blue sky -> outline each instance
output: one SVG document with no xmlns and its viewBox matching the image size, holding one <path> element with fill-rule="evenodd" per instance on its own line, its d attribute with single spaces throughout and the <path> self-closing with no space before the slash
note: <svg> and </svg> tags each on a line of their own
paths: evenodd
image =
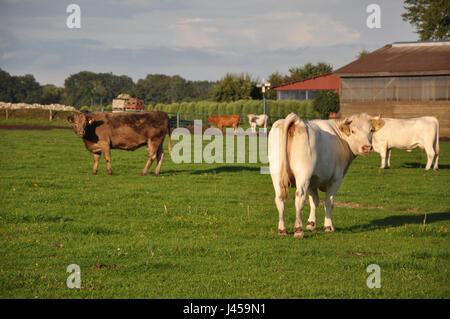
<svg viewBox="0 0 450 319">
<path fill-rule="evenodd" d="M 273 71 L 287 74 L 290 67 L 319 62 L 329 63 L 336 69 L 352 61 L 361 50 L 366 49 L 370 51 L 396 41 L 413 41 L 419 39 L 410 23 L 402 21 L 403 1 L 397 0 L 276 0 L 230 0 L 224 1 L 208 0 L 156 0 L 66 1 L 0 0 L 0 67 L 14 75 L 33 74 L 41 84 L 51 83 L 62 86 L 69 75 L 85 70 L 95 72 L 111 72 L 118 75 L 128 75 L 136 81 L 150 73 L 177 74 L 189 80 L 218 80 L 228 72 L 237 73 L 248 72 L 254 79 L 267 78 Z M 73 2 L 81 7 L 81 29 L 69 29 L 66 25 L 66 7 Z M 366 25 L 367 14 L 366 9 L 373 2 L 381 7 L 381 29 L 369 29 Z"/>
</svg>

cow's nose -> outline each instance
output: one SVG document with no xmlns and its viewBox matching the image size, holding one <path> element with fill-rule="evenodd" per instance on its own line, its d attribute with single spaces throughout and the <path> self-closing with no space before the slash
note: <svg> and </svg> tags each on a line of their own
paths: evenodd
<svg viewBox="0 0 450 319">
<path fill-rule="evenodd" d="M 362 148 L 364 153 L 365 151 L 366 153 L 371 152 L 373 148 L 372 145 L 364 145 Z"/>
</svg>

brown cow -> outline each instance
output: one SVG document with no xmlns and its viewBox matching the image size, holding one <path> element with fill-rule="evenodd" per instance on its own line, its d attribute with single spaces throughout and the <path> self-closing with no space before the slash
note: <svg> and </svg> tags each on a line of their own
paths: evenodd
<svg viewBox="0 0 450 319">
<path fill-rule="evenodd" d="M 222 132 L 222 127 L 233 126 L 234 128 L 234 132 L 237 132 L 238 125 L 240 124 L 240 116 L 238 115 L 220 116 L 216 116 L 212 115 L 208 118 L 208 122 L 215 124 Z"/>
<path fill-rule="evenodd" d="M 142 146 L 147 145 L 148 151 L 148 160 L 140 175 L 146 175 L 153 161 L 157 158 L 157 165 L 155 171 L 155 176 L 159 175 L 163 157 L 163 143 L 166 134 L 169 134 L 169 150 L 171 153 L 171 147 L 169 119 L 166 113 L 161 111 L 152 111 L 150 112 L 128 113 L 104 113 L 100 112 L 87 114 L 82 113 L 67 117 L 68 121 L 74 123 L 74 130 L 77 136 L 83 138 L 86 148 L 94 154 L 94 164 L 92 174 L 96 175 L 98 168 L 98 162 L 103 152 L 107 167 L 107 173 L 111 176 L 111 158 L 110 149 L 120 149 L 133 151 Z"/>
</svg>

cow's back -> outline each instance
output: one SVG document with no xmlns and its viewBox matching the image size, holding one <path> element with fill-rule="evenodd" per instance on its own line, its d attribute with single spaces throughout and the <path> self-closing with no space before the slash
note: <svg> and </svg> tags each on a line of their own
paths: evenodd
<svg viewBox="0 0 450 319">
<path fill-rule="evenodd" d="M 165 112 L 157 111 L 149 111 L 151 112 L 128 113 L 123 112 L 119 113 L 92 113 L 95 121 L 95 134 L 98 138 L 99 142 L 109 143 L 112 148 L 128 150 L 133 150 L 148 143 L 148 139 L 163 139 L 167 132 L 169 119 Z"/>
</svg>

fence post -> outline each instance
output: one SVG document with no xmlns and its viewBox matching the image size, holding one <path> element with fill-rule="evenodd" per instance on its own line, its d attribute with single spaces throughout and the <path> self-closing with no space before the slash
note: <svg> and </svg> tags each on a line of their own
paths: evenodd
<svg viewBox="0 0 450 319">
<path fill-rule="evenodd" d="M 177 112 L 177 128 L 179 128 L 180 121 L 179 112 Z"/>
</svg>

